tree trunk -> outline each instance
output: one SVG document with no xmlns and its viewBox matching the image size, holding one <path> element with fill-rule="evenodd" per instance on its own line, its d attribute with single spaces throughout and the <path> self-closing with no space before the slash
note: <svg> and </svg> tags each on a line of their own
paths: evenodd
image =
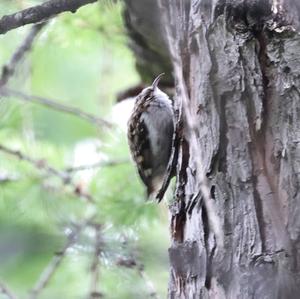
<svg viewBox="0 0 300 299">
<path fill-rule="evenodd" d="M 167 43 L 161 31 L 161 17 L 159 7 L 157 0 L 124 0 L 125 4 L 124 17 L 125 23 L 130 40 L 129 44 L 135 53 L 137 70 L 138 70 L 144 82 L 152 83 L 153 79 L 160 73 L 164 72 L 166 74 L 162 79 L 164 85 L 173 85 L 172 70 L 172 64 L 169 56 Z"/>
<path fill-rule="evenodd" d="M 173 66 L 176 89 L 175 101 L 182 110 L 183 125 L 177 170 L 177 183 L 174 202 L 170 206 L 172 244 L 169 250 L 170 266 L 169 298 L 183 299 L 202 298 L 231 299 L 250 298 L 289 299 L 300 298 L 300 149 L 300 38 L 299 34 L 300 4 L 285 0 L 157 0 L 160 6 L 160 22 Z"/>
</svg>

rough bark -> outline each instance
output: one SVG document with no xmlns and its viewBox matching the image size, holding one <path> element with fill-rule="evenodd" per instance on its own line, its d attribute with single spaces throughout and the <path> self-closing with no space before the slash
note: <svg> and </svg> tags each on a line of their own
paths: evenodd
<svg viewBox="0 0 300 299">
<path fill-rule="evenodd" d="M 173 64 L 177 93 L 175 99 L 178 103 L 187 101 L 188 106 L 183 106 L 183 115 L 192 117 L 194 126 L 190 128 L 191 120 L 185 119 L 177 169 L 177 186 L 174 203 L 170 207 L 172 244 L 170 250 L 170 271 L 169 298 L 231 298 L 286 298 L 300 298 L 300 191 L 300 92 L 299 88 L 300 68 L 300 5 L 297 1 L 215 0 L 158 0 L 160 7 L 160 20 L 165 30 L 160 32 L 169 46 L 168 54 Z M 205 173 L 210 193 L 208 200 L 213 202 L 224 239 L 224 247 L 217 242 L 216 233 L 211 224 L 211 212 L 204 204 L 198 173 Z M 195 131 L 198 140 L 193 140 L 191 130 Z M 140 34 L 146 39 L 145 30 L 141 29 Z M 201 159 L 202 170 L 198 168 Z"/>
</svg>

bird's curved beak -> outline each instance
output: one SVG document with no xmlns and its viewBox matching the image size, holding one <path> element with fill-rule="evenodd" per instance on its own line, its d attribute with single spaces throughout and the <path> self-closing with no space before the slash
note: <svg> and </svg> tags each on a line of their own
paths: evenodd
<svg viewBox="0 0 300 299">
<path fill-rule="evenodd" d="M 161 78 L 161 77 L 165 75 L 165 73 L 162 73 L 158 75 L 154 80 L 152 84 L 152 88 L 154 89 L 157 88 L 159 82 Z"/>
</svg>

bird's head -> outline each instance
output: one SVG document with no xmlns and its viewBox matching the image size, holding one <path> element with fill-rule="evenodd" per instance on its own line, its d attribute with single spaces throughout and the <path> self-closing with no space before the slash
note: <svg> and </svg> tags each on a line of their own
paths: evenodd
<svg viewBox="0 0 300 299">
<path fill-rule="evenodd" d="M 159 96 L 162 94 L 164 94 L 158 87 L 159 82 L 161 78 L 164 74 L 165 73 L 161 73 L 155 78 L 151 86 L 144 88 L 139 95 L 137 99 L 138 102 L 140 100 L 138 99 L 143 99 L 155 96 Z"/>
</svg>

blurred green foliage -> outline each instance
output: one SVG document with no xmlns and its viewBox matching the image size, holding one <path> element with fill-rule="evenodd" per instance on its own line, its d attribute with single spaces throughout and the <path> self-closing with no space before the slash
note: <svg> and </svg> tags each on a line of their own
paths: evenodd
<svg viewBox="0 0 300 299">
<path fill-rule="evenodd" d="M 163 206 L 145 203 L 143 188 L 129 159 L 125 131 L 117 127 L 112 130 L 97 127 L 79 118 L 30 103 L 25 103 L 14 97 L 1 97 L 0 102 L 0 144 L 19 150 L 26 155 L 61 170 L 71 166 L 77 148 L 84 144 L 98 144 L 99 155 L 109 161 L 126 161 L 119 165 L 100 167 L 91 172 L 84 171 L 74 174 L 74 183 L 90 193 L 96 201 L 93 205 L 75 195 L 71 186 L 66 185 L 58 178 L 13 156 L 0 152 L 0 281 L 4 281 L 21 298 L 25 298 L 55 253 L 62 249 L 67 239 L 67 233 L 74 223 L 79 223 L 94 214 L 93 220 L 102 225 L 101 232 L 103 243 L 99 260 L 100 277 L 99 288 L 106 298 L 119 299 L 150 298 L 146 283 L 141 277 L 137 267 L 128 268 L 118 265 L 118 260 L 133 257 L 139 263 L 145 265 L 145 272 L 150 278 L 161 297 L 166 297 L 168 270 L 167 254 L 168 236 L 166 211 Z M 109 120 L 117 93 L 139 82 L 134 66 L 134 59 L 126 44 L 126 36 L 122 21 L 122 4 L 105 1 L 83 7 L 75 14 L 66 13 L 51 20 L 41 33 L 8 85 L 15 90 L 50 98 Z M 49 283 L 38 298 L 71 298 L 86 298 L 90 290 L 94 239 L 89 227 L 80 234 L 80 240 L 69 250 Z M 0 64 L 5 64 L 30 30 L 28 26 L 8 32 L 0 38 Z M 11 13 L 42 1 L 0 1 L 0 15 Z M 11 180 L 1 182 L 1 177 L 6 176 Z M 85 175 L 91 180 L 86 182 Z M 6 297 L 0 294 L 1 299 Z"/>
</svg>

